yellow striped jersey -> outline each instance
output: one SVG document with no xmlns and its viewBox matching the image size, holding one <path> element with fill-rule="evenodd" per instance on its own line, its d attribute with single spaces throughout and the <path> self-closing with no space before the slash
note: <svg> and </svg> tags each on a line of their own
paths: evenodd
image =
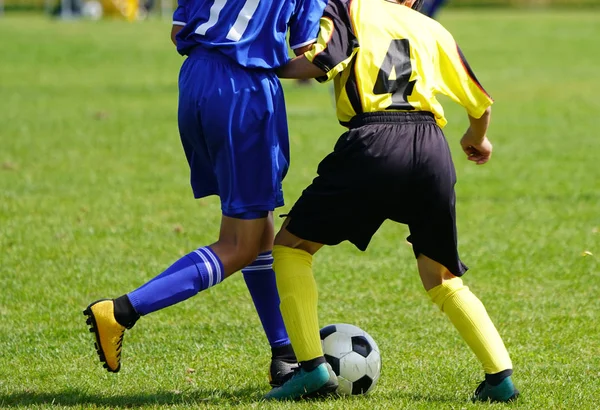
<svg viewBox="0 0 600 410">
<path fill-rule="evenodd" d="M 305 54 L 306 58 L 327 74 L 318 81 L 334 80 L 338 120 L 345 126 L 354 115 L 367 112 L 402 111 L 428 111 L 435 115 L 437 123 L 442 127 L 447 123 L 442 106 L 434 96 L 440 93 L 446 95 L 464 107 L 471 116 L 478 118 L 494 102 L 479 83 L 451 34 L 439 23 L 406 6 L 386 0 L 329 0 L 320 23 L 318 42 Z"/>
</svg>

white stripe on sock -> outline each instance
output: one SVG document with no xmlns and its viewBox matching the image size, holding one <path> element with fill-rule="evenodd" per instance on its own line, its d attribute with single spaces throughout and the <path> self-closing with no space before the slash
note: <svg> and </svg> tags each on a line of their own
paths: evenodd
<svg viewBox="0 0 600 410">
<path fill-rule="evenodd" d="M 223 277 L 220 265 L 221 265 L 211 250 L 205 248 L 201 248 L 208 254 L 212 261 L 214 265 L 216 272 L 216 280 L 215 285 L 219 283 L 223 280 Z"/>
<path fill-rule="evenodd" d="M 209 282 L 208 287 L 212 287 L 213 285 L 213 270 L 211 264 L 203 253 L 198 250 L 193 251 L 202 259 L 205 264 L 209 278 Z"/>
<path fill-rule="evenodd" d="M 270 265 L 266 265 L 254 266 L 250 265 L 244 268 L 243 267 L 243 271 L 254 271 L 266 269 L 272 269 L 272 264 L 268 264 Z"/>
</svg>

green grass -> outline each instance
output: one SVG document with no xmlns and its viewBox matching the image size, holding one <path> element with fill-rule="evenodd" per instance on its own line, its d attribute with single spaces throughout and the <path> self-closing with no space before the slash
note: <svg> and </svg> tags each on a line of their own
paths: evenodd
<svg viewBox="0 0 600 410">
<path fill-rule="evenodd" d="M 406 227 L 385 223 L 364 255 L 347 244 L 322 250 L 314 261 L 319 286 L 321 325 L 342 321 L 364 327 L 379 343 L 384 361 L 379 387 L 370 396 L 308 403 L 271 404 L 260 401 L 267 388 L 268 346 L 240 275 L 186 302 L 146 317 L 126 336 L 123 367 L 118 375 L 107 374 L 97 361 L 81 310 L 99 297 L 115 297 L 142 284 L 182 254 L 215 240 L 219 222 L 219 203 L 213 198 L 194 202 L 188 186 L 188 173 L 176 127 L 177 72 L 182 61 L 168 41 L 169 22 L 54 22 L 41 17 L 8 15 L 0 20 L 0 342 L 0 408 L 228 408 L 429 409 L 507 407 L 469 404 L 468 398 L 483 375 L 476 360 L 445 317 L 436 310 L 421 287 L 410 248 L 405 243 Z M 510 407 L 528 409 L 595 409 L 600 399 L 600 328 L 596 323 L 600 307 L 600 181 L 598 124 L 600 85 L 598 81 L 600 14 L 501 11 L 445 12 L 441 20 L 454 34 L 482 82 L 496 100 L 490 137 L 496 146 L 491 163 L 480 168 L 465 160 L 457 144 L 466 123 L 462 109 L 447 102 L 447 135 L 453 148 L 459 181 L 457 207 L 461 256 L 472 269 L 464 279 L 487 306 L 511 353 L 522 398 Z M 286 85 L 293 160 L 286 182 L 286 211 L 311 180 L 319 159 L 330 151 L 342 129 L 336 122 L 328 86 L 298 87 L 289 81 Z"/>
</svg>

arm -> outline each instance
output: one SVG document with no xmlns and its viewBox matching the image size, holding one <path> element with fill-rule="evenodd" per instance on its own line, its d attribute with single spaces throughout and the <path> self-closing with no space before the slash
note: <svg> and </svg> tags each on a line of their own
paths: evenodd
<svg viewBox="0 0 600 410">
<path fill-rule="evenodd" d="M 479 82 L 460 49 L 449 32 L 441 29 L 438 33 L 438 51 L 439 61 L 436 67 L 439 80 L 438 91 L 448 96 L 466 109 L 470 125 L 460 141 L 461 146 L 469 160 L 479 165 L 484 164 L 489 161 L 493 148 L 486 135 L 490 123 L 492 99 Z"/>
<path fill-rule="evenodd" d="M 358 50 L 358 43 L 351 27 L 348 5 L 344 0 L 330 0 L 327 5 L 320 21 L 319 31 L 315 42 L 297 47 L 294 51 L 298 56 L 276 71 L 281 78 L 289 78 L 304 79 L 315 78 L 320 82 L 329 81 L 346 68 Z"/>
<path fill-rule="evenodd" d="M 475 118 L 468 114 L 470 124 L 470 128 L 474 139 L 474 143 L 482 141 L 486 136 L 490 121 L 491 117 L 491 107 L 488 107 L 480 118 Z"/>
<path fill-rule="evenodd" d="M 312 45 L 315 43 L 312 43 L 295 49 L 293 49 L 294 54 L 297 56 L 301 56 L 312 48 Z"/>
<path fill-rule="evenodd" d="M 310 49 L 316 41 L 319 29 L 319 22 L 327 2 L 326 0 L 300 0 L 295 2 L 296 4 L 294 12 L 289 21 L 289 36 L 288 41 L 291 48 L 296 56 L 300 56 Z"/>
<path fill-rule="evenodd" d="M 171 40 L 175 46 L 177 46 L 176 39 L 176 35 L 183 29 L 186 24 L 187 20 L 187 16 L 186 5 L 187 0 L 177 0 L 177 6 L 173 13 L 172 25 L 171 34 Z"/>
<path fill-rule="evenodd" d="M 174 25 L 172 26 L 171 35 L 171 39 L 174 45 L 177 46 L 176 39 L 176 35 L 182 30 L 184 26 L 180 25 Z"/>
<path fill-rule="evenodd" d="M 280 67 L 277 71 L 277 75 L 281 78 L 308 79 L 326 76 L 326 73 L 315 65 L 308 61 L 308 60 L 303 54 L 302 56 L 296 57 L 284 66 Z"/>
<path fill-rule="evenodd" d="M 476 162 L 477 165 L 485 164 L 490 158 L 492 154 L 493 147 L 486 135 L 489 125 L 491 117 L 491 107 L 487 107 L 482 116 L 478 119 L 468 114 L 470 125 L 461 140 L 460 143 L 463 150 L 468 156 L 468 160 Z"/>
</svg>

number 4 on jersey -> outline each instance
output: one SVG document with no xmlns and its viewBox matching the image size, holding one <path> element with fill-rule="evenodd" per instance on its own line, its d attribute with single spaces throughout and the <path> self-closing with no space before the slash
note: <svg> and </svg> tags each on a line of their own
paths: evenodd
<svg viewBox="0 0 600 410">
<path fill-rule="evenodd" d="M 392 103 L 385 109 L 404 110 L 414 110 L 414 107 L 407 101 L 407 97 L 411 95 L 416 81 L 410 81 L 412 71 L 412 67 L 410 59 L 410 48 L 408 39 L 396 39 L 391 42 L 386 55 L 378 73 L 377 77 L 373 90 L 373 94 L 392 94 Z M 393 73 L 395 78 L 391 79 Z"/>
</svg>

